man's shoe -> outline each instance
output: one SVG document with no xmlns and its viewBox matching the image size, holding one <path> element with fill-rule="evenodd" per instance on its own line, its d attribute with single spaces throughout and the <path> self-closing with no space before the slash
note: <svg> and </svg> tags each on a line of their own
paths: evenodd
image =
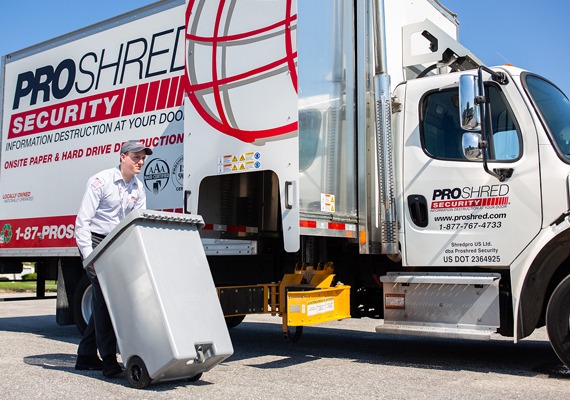
<svg viewBox="0 0 570 400">
<path fill-rule="evenodd" d="M 96 355 L 78 355 L 75 366 L 75 370 L 102 370 L 103 366 L 102 360 Z"/>
<path fill-rule="evenodd" d="M 107 378 L 112 378 L 122 373 L 122 368 L 118 363 L 115 355 L 103 356 L 102 369 L 103 375 Z"/>
</svg>

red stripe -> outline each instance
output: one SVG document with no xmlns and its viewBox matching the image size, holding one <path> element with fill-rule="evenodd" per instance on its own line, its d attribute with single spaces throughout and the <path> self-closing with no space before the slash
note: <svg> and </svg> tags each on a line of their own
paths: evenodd
<svg viewBox="0 0 570 400">
<path fill-rule="evenodd" d="M 298 126 L 298 121 L 283 126 L 269 129 L 256 130 L 248 131 L 235 128 L 222 124 L 209 114 L 205 110 L 195 94 L 189 93 L 188 97 L 194 106 L 195 110 L 201 117 L 205 121 L 212 127 L 220 132 L 234 137 L 242 141 L 250 143 L 261 138 L 273 137 L 288 133 L 297 130 Z"/>
<path fill-rule="evenodd" d="M 292 84 L 296 91 L 298 87 L 298 82 L 297 71 L 295 61 L 296 56 L 296 52 L 293 52 L 293 41 L 292 37 L 293 33 L 292 26 L 292 22 L 296 20 L 296 15 L 291 16 L 292 6 L 291 0 L 287 0 L 287 10 L 288 14 L 286 18 L 285 35 L 285 45 L 287 57 L 287 62 L 291 80 Z"/>
<path fill-rule="evenodd" d="M 165 79 L 161 81 L 160 82 L 160 87 L 158 96 L 156 109 L 160 110 L 165 108 L 166 106 L 168 95 L 169 87 L 171 79 Z"/>
<path fill-rule="evenodd" d="M 171 108 L 175 106 L 176 96 L 179 82 L 180 78 L 178 75 L 177 77 L 173 77 L 170 82 L 170 88 L 168 97 L 167 108 Z"/>
<path fill-rule="evenodd" d="M 270 71 L 288 62 L 288 58 L 285 57 L 272 62 L 258 68 L 253 69 L 242 73 L 233 75 L 229 77 L 225 78 L 218 79 L 214 81 L 201 83 L 197 84 L 190 84 L 188 91 L 193 92 L 209 89 L 215 87 L 221 86 L 245 79 L 253 76 L 262 74 L 262 73 Z M 291 57 L 296 57 L 298 52 L 294 52 Z"/>
<path fill-rule="evenodd" d="M 156 110 L 157 97 L 158 95 L 160 85 L 160 81 L 154 81 L 150 83 L 145 109 L 145 112 L 148 112 Z"/>
<path fill-rule="evenodd" d="M 138 86 L 136 99 L 134 111 L 135 114 L 141 113 L 143 112 L 145 108 L 145 104 L 147 96 L 148 90 L 148 83 L 146 83 Z"/>
<path fill-rule="evenodd" d="M 217 61 L 218 55 L 218 32 L 220 31 L 220 27 L 224 4 L 224 0 L 220 0 L 215 20 L 213 32 L 212 48 L 211 71 L 214 102 L 218 115 L 218 117 L 223 125 L 228 125 L 223 106 L 219 87 L 222 85 L 219 81 L 218 74 L 218 65 Z"/>
<path fill-rule="evenodd" d="M 180 79 L 179 80 L 179 84 L 177 88 L 177 93 L 175 103 L 175 107 L 178 107 L 182 105 L 185 91 L 185 84 L 184 84 L 187 80 L 184 78 Z"/>
<path fill-rule="evenodd" d="M 131 86 L 126 89 L 125 98 L 123 105 L 122 116 L 127 116 L 132 115 L 134 107 L 135 98 L 136 98 L 137 87 L 135 86 Z"/>
<path fill-rule="evenodd" d="M 179 106 L 182 104 L 187 80 L 181 80 L 179 76 L 136 86 L 132 86 L 78 99 L 63 102 L 11 115 L 8 135 L 9 139 L 90 123 L 132 115 L 136 113 L 148 112 L 169 107 Z"/>
<path fill-rule="evenodd" d="M 280 27 L 284 25 L 289 28 L 291 22 L 297 20 L 297 15 L 293 15 L 287 19 L 259 29 L 232 35 L 221 36 L 215 37 L 209 37 L 189 34 L 185 35 L 188 40 L 205 43 L 212 43 L 216 40 L 227 41 L 234 41 L 239 40 L 258 35 L 262 33 L 267 32 Z M 192 6 L 188 7 L 188 12 L 189 11 Z M 186 18 L 189 19 L 189 16 Z"/>
</svg>

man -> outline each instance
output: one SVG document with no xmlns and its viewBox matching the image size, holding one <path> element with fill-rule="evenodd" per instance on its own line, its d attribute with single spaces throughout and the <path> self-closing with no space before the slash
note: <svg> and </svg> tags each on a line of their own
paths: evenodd
<svg viewBox="0 0 570 400">
<path fill-rule="evenodd" d="M 146 195 L 143 184 L 136 176 L 141 170 L 147 155 L 152 155 L 152 150 L 139 141 L 132 140 L 124 143 L 120 151 L 120 163 L 118 167 L 101 171 L 90 178 L 77 215 L 75 231 L 76 242 L 83 259 L 87 258 L 93 250 L 113 229 L 128 213 L 135 209 L 146 208 Z M 105 377 L 110 378 L 122 373 L 122 369 L 117 361 L 116 354 L 117 342 L 106 304 L 93 266 L 89 265 L 85 270 L 91 282 L 93 290 L 92 303 L 92 314 L 78 348 L 78 354 L 75 370 L 102 370 Z M 102 361 L 97 354 L 98 349 Z"/>
</svg>

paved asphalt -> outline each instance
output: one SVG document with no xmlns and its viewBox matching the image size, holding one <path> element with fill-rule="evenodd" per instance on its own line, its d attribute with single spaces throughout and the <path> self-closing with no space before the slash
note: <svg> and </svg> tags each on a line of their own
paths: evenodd
<svg viewBox="0 0 570 400">
<path fill-rule="evenodd" d="M 249 315 L 242 324 L 230 331 L 235 353 L 227 360 L 202 376 L 197 382 L 181 381 L 153 384 L 142 390 L 131 388 L 124 374 L 115 379 L 105 379 L 100 372 L 74 371 L 75 353 L 80 337 L 74 326 L 58 326 L 55 321 L 55 299 L 44 300 L 0 301 L 0 391 L 2 400 L 21 399 L 297 399 L 554 399 L 570 399 L 570 372 L 559 363 L 548 343 L 543 329 L 516 345 L 509 339 L 498 337 L 486 342 L 402 337 L 376 334 L 374 329 L 378 321 L 368 319 L 339 321 L 316 327 L 306 327 L 300 342 L 293 344 L 282 339 L 279 317 Z"/>
</svg>

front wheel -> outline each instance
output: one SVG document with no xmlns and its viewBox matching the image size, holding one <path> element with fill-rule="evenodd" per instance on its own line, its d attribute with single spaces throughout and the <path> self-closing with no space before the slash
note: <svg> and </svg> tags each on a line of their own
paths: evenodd
<svg viewBox="0 0 570 400">
<path fill-rule="evenodd" d="M 555 289 L 549 301 L 546 314 L 546 326 L 549 339 L 552 347 L 558 357 L 566 366 L 570 368 L 570 276 L 567 276 Z"/>
</svg>

